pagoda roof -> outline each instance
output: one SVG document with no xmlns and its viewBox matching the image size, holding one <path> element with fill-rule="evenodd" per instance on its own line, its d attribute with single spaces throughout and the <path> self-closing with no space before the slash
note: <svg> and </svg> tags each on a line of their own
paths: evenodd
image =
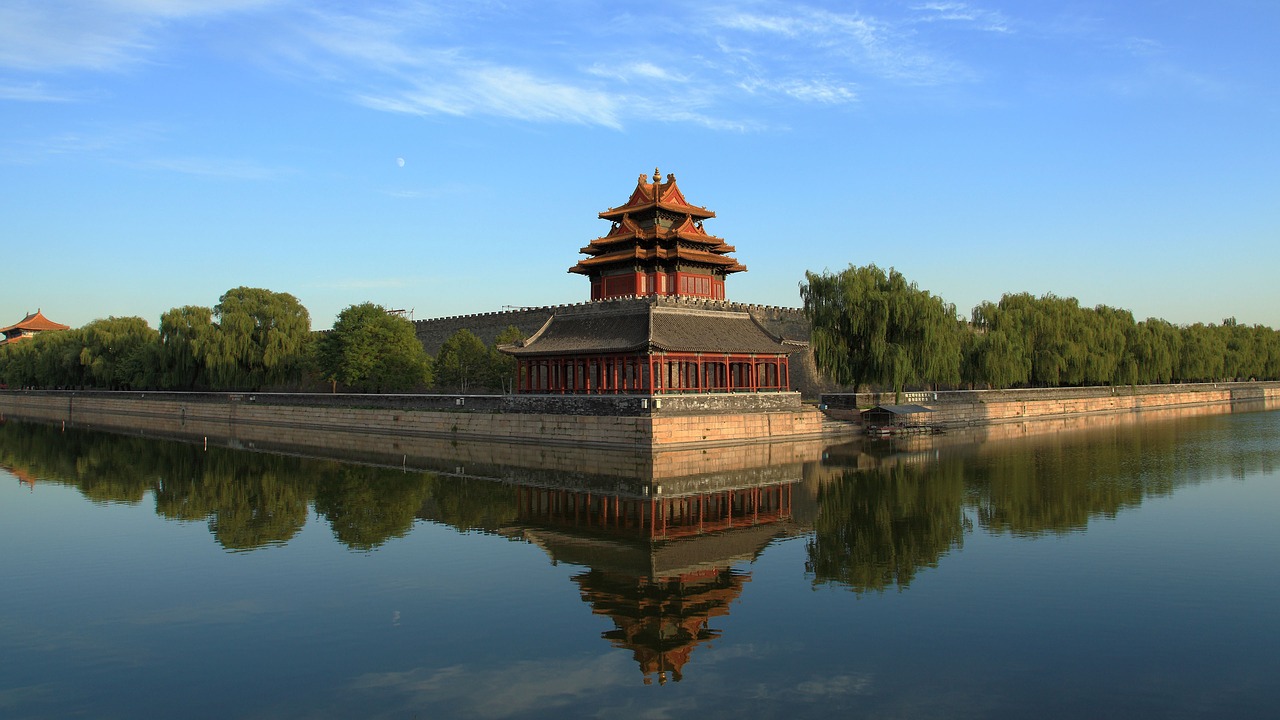
<svg viewBox="0 0 1280 720">
<path fill-rule="evenodd" d="M 39 309 L 36 312 L 27 314 L 22 320 L 15 324 L 0 329 L 0 333 L 6 333 L 13 330 L 39 332 L 39 331 L 62 330 L 70 329 L 70 326 L 54 322 L 46 318 Z"/>
<path fill-rule="evenodd" d="M 587 247 L 579 249 L 582 254 L 599 254 L 606 251 L 608 247 L 621 244 L 629 244 L 637 242 L 676 241 L 681 240 L 707 246 L 709 251 L 725 254 L 734 252 L 735 248 L 725 243 L 723 239 L 709 234 L 701 227 L 701 223 L 686 215 L 684 222 L 675 227 L 665 228 L 659 226 L 641 227 L 628 213 L 616 222 L 608 235 L 594 239 Z"/>
<path fill-rule="evenodd" d="M 638 184 L 626 203 L 599 213 L 599 218 L 612 219 L 620 218 L 624 215 L 660 209 L 682 214 L 686 214 L 701 219 L 715 217 L 715 213 L 703 207 L 690 205 L 677 186 L 674 174 L 668 173 L 666 182 L 662 182 L 660 171 L 656 168 L 651 180 L 642 173 L 639 177 Z"/>
<path fill-rule="evenodd" d="M 609 253 L 581 260 L 578 264 L 570 268 L 568 272 L 587 273 L 592 269 L 621 262 L 640 261 L 645 262 L 682 260 L 693 263 L 697 263 L 722 267 L 725 273 L 745 271 L 747 269 L 733 258 L 703 250 L 685 247 L 657 248 L 647 248 L 638 246 L 622 247 Z"/>
<path fill-rule="evenodd" d="M 665 306 L 643 300 L 638 301 L 608 301 L 611 307 L 589 306 L 583 311 L 552 315 L 537 333 L 518 344 L 501 347 L 502 351 L 515 356 L 552 356 L 589 353 L 696 352 L 723 354 L 788 354 L 797 348 L 785 344 L 766 331 L 746 312 L 710 310 Z"/>
</svg>

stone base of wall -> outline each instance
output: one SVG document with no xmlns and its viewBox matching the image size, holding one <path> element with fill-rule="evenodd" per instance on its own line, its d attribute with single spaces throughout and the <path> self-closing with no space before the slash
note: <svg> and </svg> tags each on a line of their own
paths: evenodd
<svg viewBox="0 0 1280 720">
<path fill-rule="evenodd" d="M 0 416 L 122 432 L 141 432 L 194 438 L 215 437 L 249 445 L 306 446 L 323 442 L 326 447 L 342 448 L 343 443 L 362 445 L 361 437 L 374 436 L 403 439 L 426 438 L 585 447 L 650 449 L 686 446 L 710 446 L 846 435 L 855 429 L 847 423 L 834 422 L 818 410 L 800 405 L 795 394 L 744 396 L 688 396 L 649 398 L 650 414 L 620 415 L 586 415 L 476 410 L 464 401 L 450 406 L 458 410 L 422 409 L 393 404 L 389 407 L 354 407 L 295 395 L 278 396 L 290 401 L 276 403 L 277 396 L 250 394 L 0 391 Z M 642 398 L 624 398 L 626 402 L 639 409 Z M 380 396 L 365 396 L 371 404 Z"/>
<path fill-rule="evenodd" d="M 923 405 L 933 410 L 928 423 L 950 428 L 1005 423 L 1053 420 L 1097 414 L 1112 414 L 1248 402 L 1280 406 L 1280 382 L 1241 382 L 1168 385 L 933 392 L 904 393 L 900 402 Z M 857 421 L 859 411 L 880 404 L 895 404 L 894 393 L 823 394 L 822 403 L 832 417 Z"/>
</svg>

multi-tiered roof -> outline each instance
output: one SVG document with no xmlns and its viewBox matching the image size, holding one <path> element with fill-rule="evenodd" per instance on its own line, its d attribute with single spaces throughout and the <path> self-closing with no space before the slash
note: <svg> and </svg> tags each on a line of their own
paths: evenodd
<svg viewBox="0 0 1280 720">
<path fill-rule="evenodd" d="M 730 255 L 736 250 L 721 238 L 710 235 L 703 228 L 703 220 L 716 217 L 713 211 L 689 203 L 678 187 L 673 173 L 662 183 L 660 171 L 655 169 L 652 179 L 640 174 L 637 186 L 626 203 L 599 213 L 599 217 L 613 223 L 609 233 L 594 240 L 579 252 L 590 256 L 570 268 L 569 272 L 586 275 L 592 279 L 592 300 L 631 295 L 661 295 L 724 298 L 723 282 L 727 275 L 747 269 Z"/>
<path fill-rule="evenodd" d="M 52 321 L 45 317 L 39 309 L 34 313 L 28 313 L 21 321 L 7 327 L 0 328 L 0 343 L 11 342 L 16 342 L 42 332 L 67 330 L 70 326 Z"/>
</svg>

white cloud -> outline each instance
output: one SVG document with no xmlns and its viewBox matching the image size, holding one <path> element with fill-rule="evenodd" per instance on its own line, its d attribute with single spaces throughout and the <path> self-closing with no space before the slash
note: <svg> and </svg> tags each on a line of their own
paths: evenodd
<svg viewBox="0 0 1280 720">
<path fill-rule="evenodd" d="M 671 72 L 650 62 L 644 61 L 611 66 L 599 64 L 594 65 L 587 70 L 588 73 L 599 77 L 617 80 L 624 82 L 641 81 L 658 81 L 662 82 L 687 83 L 691 79 L 686 75 Z"/>
<path fill-rule="evenodd" d="M 17 0 L 0 4 L 0 67 L 26 71 L 44 72 L 68 69 L 114 70 L 143 60 L 157 47 L 159 32 L 168 22 L 249 10 L 271 4 L 276 0 L 108 0 L 97 2 L 89 0 Z"/>
<path fill-rule="evenodd" d="M 837 13 L 801 6 L 790 6 L 775 13 L 738 12 L 711 16 L 710 20 L 723 29 L 776 36 L 790 43 L 784 46 L 775 43 L 769 50 L 775 61 L 789 51 L 800 58 L 791 64 L 799 68 L 818 65 L 834 72 L 838 68 L 860 72 L 882 79 L 915 84 L 936 84 L 962 78 L 968 74 L 954 61 L 938 57 L 913 42 L 909 35 L 893 22 L 857 13 Z M 796 68 L 792 74 L 801 74 Z"/>
<path fill-rule="evenodd" d="M 793 79 L 778 81 L 772 81 L 760 79 L 748 79 L 740 82 L 738 86 L 752 93 L 764 91 L 785 95 L 800 101 L 827 104 L 841 104 L 857 101 L 857 93 L 852 89 L 842 84 L 824 79 Z"/>
<path fill-rule="evenodd" d="M 25 102 L 68 102 L 76 100 L 71 94 L 52 90 L 43 83 L 11 84 L 0 83 L 0 100 L 5 100 Z"/>
<path fill-rule="evenodd" d="M 222 158 L 178 157 L 153 159 L 140 164 L 146 167 L 199 176 L 245 180 L 266 180 L 288 174 L 292 171 L 266 167 L 249 160 Z"/>
<path fill-rule="evenodd" d="M 922 22 L 931 22 L 944 21 L 968 23 L 981 30 L 1000 33 L 1008 33 L 1012 32 L 1009 20 L 1001 12 L 976 8 L 964 2 L 931 2 L 913 6 L 912 9 L 922 13 L 915 20 Z"/>
</svg>

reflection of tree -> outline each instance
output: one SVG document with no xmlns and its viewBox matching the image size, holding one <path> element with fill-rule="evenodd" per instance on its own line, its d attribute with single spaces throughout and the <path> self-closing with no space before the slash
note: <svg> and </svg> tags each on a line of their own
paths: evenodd
<svg viewBox="0 0 1280 720">
<path fill-rule="evenodd" d="M 401 537 L 411 529 L 417 512 L 430 492 L 430 476 L 365 466 L 336 465 L 318 483 L 315 501 L 315 510 L 329 521 L 337 539 L 352 548 L 367 551 L 375 548 L 394 537 Z"/>
<path fill-rule="evenodd" d="M 935 567 L 940 557 L 961 545 L 969 523 L 962 510 L 963 478 L 957 463 L 884 466 L 874 470 L 850 471 L 821 488 L 814 536 L 808 543 L 807 571 L 813 573 L 814 582 L 846 585 L 857 592 L 882 591 L 892 585 L 905 589 L 921 566 Z"/>
<path fill-rule="evenodd" d="M 26 473 L 41 480 L 76 487 L 86 498 L 96 502 L 120 502 L 134 504 L 141 502 L 152 483 L 153 475 L 146 461 L 145 440 L 131 437 L 109 438 L 114 442 L 106 442 L 100 434 L 71 430 L 62 432 L 52 427 L 21 423 L 6 423 L 0 427 L 0 465 L 22 468 Z"/>
<path fill-rule="evenodd" d="M 218 448 L 205 453 L 192 446 L 188 446 L 192 453 L 170 466 L 175 471 L 156 486 L 156 508 L 161 516 L 182 520 L 207 519 L 211 531 L 220 544 L 227 549 L 242 550 L 283 543 L 293 537 L 305 524 L 313 489 L 298 470 L 298 458 L 236 453 Z"/>
<path fill-rule="evenodd" d="M 445 476 L 433 476 L 430 483 L 430 498 L 422 505 L 423 518 L 441 522 L 463 531 L 475 530 L 493 532 L 514 522 L 517 516 L 516 490 L 514 486 L 501 483 Z"/>
<path fill-rule="evenodd" d="M 996 452 L 982 452 L 970 459 L 967 474 L 980 525 L 992 531 L 1024 535 L 1067 532 L 1084 528 L 1092 516 L 1114 517 L 1121 509 L 1138 505 L 1145 496 L 1169 494 L 1174 488 L 1174 477 L 1189 482 L 1202 475 L 1204 465 L 1230 464 L 1230 457 L 1215 458 L 1198 452 L 1190 453 L 1175 424 L 1143 425 L 1126 432 L 1086 433 L 1067 433 L 990 446 Z"/>
<path fill-rule="evenodd" d="M 207 451 L 191 444 L 70 429 L 64 432 L 54 427 L 24 423 L 8 423 L 0 427 L 0 463 L 21 468 L 41 481 L 72 485 L 90 500 L 139 503 L 149 491 L 154 494 L 157 515 L 175 520 L 206 521 L 218 542 L 228 549 L 242 550 L 287 541 L 304 525 L 313 491 L 308 466 L 326 465 L 302 459 L 211 448 Z"/>
</svg>

